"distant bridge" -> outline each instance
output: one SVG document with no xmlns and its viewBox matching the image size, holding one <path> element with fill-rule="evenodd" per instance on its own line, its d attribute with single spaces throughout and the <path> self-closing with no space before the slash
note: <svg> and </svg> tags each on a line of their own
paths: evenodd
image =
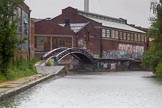
<svg viewBox="0 0 162 108">
<path fill-rule="evenodd" d="M 83 49 L 77 48 L 73 48 L 59 47 L 61 48 L 57 48 L 50 51 L 44 54 L 42 58 L 41 56 L 41 60 L 45 61 L 46 64 L 50 59 L 54 58 L 53 59 L 59 63 L 63 58 L 69 55 L 73 56 L 75 58 L 81 62 L 84 63 L 88 63 L 93 64 L 95 63 L 95 59 L 94 58 L 89 52 Z"/>
<path fill-rule="evenodd" d="M 47 52 L 41 57 L 41 61 L 42 60 L 39 65 L 41 66 L 45 66 L 47 62 L 51 59 L 54 59 L 54 61 L 56 65 L 59 64 L 60 61 L 67 56 L 70 55 L 77 59 L 78 60 L 82 63 L 87 64 L 91 64 L 96 65 L 98 61 L 99 62 L 101 63 L 102 62 L 116 63 L 120 62 L 122 63 L 127 62 L 132 63 L 136 62 L 134 63 L 140 63 L 140 60 L 135 59 L 131 58 L 127 57 L 129 58 L 116 58 L 116 57 L 115 55 L 113 59 L 112 57 L 114 56 L 112 56 L 109 58 L 105 58 L 97 59 L 92 56 L 87 50 L 78 48 L 74 48 L 60 47 L 61 48 L 57 48 Z"/>
</svg>

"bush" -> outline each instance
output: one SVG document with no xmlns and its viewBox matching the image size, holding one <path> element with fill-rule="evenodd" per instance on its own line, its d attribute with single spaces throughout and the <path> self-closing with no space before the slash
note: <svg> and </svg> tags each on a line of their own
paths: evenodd
<svg viewBox="0 0 162 108">
<path fill-rule="evenodd" d="M 33 59 L 29 62 L 34 65 L 34 64 L 38 62 L 40 60 L 37 58 L 31 58 Z"/>
<path fill-rule="evenodd" d="M 46 64 L 46 66 L 51 66 L 51 64 L 49 60 Z"/>
<path fill-rule="evenodd" d="M 7 79 L 3 74 L 2 75 L 0 71 L 0 82 L 8 81 L 7 80 Z"/>
<path fill-rule="evenodd" d="M 155 75 L 158 76 L 162 76 L 162 63 L 159 63 L 157 67 L 156 66 L 156 70 Z"/>
<path fill-rule="evenodd" d="M 155 72 L 156 70 L 157 65 L 159 64 L 160 56 L 158 56 L 162 54 L 161 53 L 152 51 L 148 51 L 144 52 L 144 53 L 142 57 L 142 65 L 144 68 L 148 68 Z"/>
<path fill-rule="evenodd" d="M 49 62 L 46 63 L 46 66 L 53 66 L 54 65 L 54 61 L 55 60 L 51 59 L 47 61 Z"/>
<path fill-rule="evenodd" d="M 30 63 L 27 59 L 23 58 L 18 58 L 20 59 L 16 59 L 13 63 L 12 62 L 8 69 L 6 76 L 5 76 L 0 73 L 0 82 L 3 82 L 9 80 L 14 80 L 18 78 L 29 76 L 36 74 L 36 70 L 34 66 L 34 65 L 37 60 L 35 59 L 31 62 Z"/>
</svg>

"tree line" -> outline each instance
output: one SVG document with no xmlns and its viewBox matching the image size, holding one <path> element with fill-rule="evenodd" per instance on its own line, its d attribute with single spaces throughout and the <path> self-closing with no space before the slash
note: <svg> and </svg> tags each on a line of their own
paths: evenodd
<svg viewBox="0 0 162 108">
<path fill-rule="evenodd" d="M 160 0 L 157 6 L 156 5 L 156 9 L 155 18 L 151 18 L 153 19 L 152 22 L 151 26 L 148 31 L 148 34 L 147 35 L 153 38 L 153 41 L 152 41 L 150 46 L 148 50 L 144 52 L 144 54 L 142 58 L 142 63 L 144 67 L 145 65 L 145 67 L 150 69 L 151 70 L 156 74 L 154 75 L 161 76 L 162 76 L 162 0 Z"/>
</svg>

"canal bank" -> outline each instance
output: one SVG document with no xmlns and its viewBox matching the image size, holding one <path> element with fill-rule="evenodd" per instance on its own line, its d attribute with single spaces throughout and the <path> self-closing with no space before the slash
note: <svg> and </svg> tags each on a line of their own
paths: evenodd
<svg viewBox="0 0 162 108">
<path fill-rule="evenodd" d="M 47 74 L 47 73 L 40 74 L 40 73 L 35 75 L 19 79 L 15 80 L 16 81 L 11 81 L 3 83 L 0 83 L 0 100 L 2 100 L 9 97 L 17 94 L 30 88 L 48 79 L 57 75 L 62 75 L 62 76 L 64 75 L 66 70 L 65 70 L 64 66 L 60 66 L 56 68 L 52 68 L 54 69 L 53 72 Z M 37 70 L 40 70 L 41 67 L 37 67 Z"/>
</svg>

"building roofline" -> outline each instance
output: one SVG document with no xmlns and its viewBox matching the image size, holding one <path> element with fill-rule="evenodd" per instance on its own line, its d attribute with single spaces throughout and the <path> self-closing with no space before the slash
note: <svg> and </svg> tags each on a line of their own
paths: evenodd
<svg viewBox="0 0 162 108">
<path fill-rule="evenodd" d="M 24 1 L 18 6 L 28 13 L 32 12 L 31 11 L 29 6 L 24 2 Z"/>
<path fill-rule="evenodd" d="M 90 12 L 86 12 L 81 10 L 78 10 L 79 13 L 82 13 L 92 15 L 101 17 L 105 18 L 110 19 L 121 21 L 124 22 L 122 21 L 126 22 L 128 20 L 121 18 L 117 18 L 103 15 Z"/>
</svg>

